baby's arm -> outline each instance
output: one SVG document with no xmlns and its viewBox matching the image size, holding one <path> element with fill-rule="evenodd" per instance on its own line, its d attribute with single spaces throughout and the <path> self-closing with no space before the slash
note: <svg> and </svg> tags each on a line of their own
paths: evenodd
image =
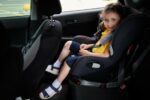
<svg viewBox="0 0 150 100">
<path fill-rule="evenodd" d="M 102 57 L 109 57 L 110 55 L 108 50 L 107 50 L 103 53 L 94 53 L 87 50 L 81 49 L 79 51 L 79 55 L 84 56 L 89 56 Z"/>
<path fill-rule="evenodd" d="M 81 44 L 80 47 L 80 49 L 87 49 L 95 45 L 93 44 Z"/>
</svg>

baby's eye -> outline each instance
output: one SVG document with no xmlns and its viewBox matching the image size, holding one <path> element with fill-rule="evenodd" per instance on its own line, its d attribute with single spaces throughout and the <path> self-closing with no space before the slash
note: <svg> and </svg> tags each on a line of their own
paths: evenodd
<svg viewBox="0 0 150 100">
<path fill-rule="evenodd" d="M 108 22 L 110 20 L 107 19 L 103 19 L 103 21 Z"/>
<path fill-rule="evenodd" d="M 110 19 L 113 21 L 116 21 L 116 19 L 114 18 Z"/>
</svg>

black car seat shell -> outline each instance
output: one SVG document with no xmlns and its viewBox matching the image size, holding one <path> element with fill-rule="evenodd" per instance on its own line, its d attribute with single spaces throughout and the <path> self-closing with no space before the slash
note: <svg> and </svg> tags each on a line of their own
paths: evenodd
<svg viewBox="0 0 150 100">
<path fill-rule="evenodd" d="M 126 18 L 124 19 L 118 28 L 115 32 L 115 33 L 112 40 L 112 45 L 114 52 L 114 53 L 111 57 L 107 58 L 93 57 L 87 56 L 89 57 L 82 57 L 72 66 L 74 66 L 71 72 L 71 76 L 72 75 L 79 77 L 84 78 L 91 81 L 97 81 L 106 82 L 109 80 L 110 72 L 115 68 L 113 67 L 117 67 L 117 64 L 125 54 L 125 53 L 132 42 L 137 39 L 138 36 L 139 38 L 140 32 L 141 34 L 144 28 L 145 28 L 146 24 L 145 24 L 147 20 L 146 19 L 144 15 L 140 14 L 131 14 Z M 92 68 L 93 63 L 99 64 L 100 67 L 98 68 Z"/>
</svg>

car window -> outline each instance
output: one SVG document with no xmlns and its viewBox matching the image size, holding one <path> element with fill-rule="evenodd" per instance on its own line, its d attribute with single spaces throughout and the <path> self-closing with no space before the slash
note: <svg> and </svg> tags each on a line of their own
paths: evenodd
<svg viewBox="0 0 150 100">
<path fill-rule="evenodd" d="M 66 11 L 81 10 L 85 9 L 98 8 L 103 7 L 109 3 L 116 2 L 118 1 L 116 0 L 60 0 L 62 7 L 62 12 Z"/>
<path fill-rule="evenodd" d="M 5 17 L 16 16 L 20 16 L 29 15 L 30 13 L 30 0 L 0 0 L 0 17 Z"/>
</svg>

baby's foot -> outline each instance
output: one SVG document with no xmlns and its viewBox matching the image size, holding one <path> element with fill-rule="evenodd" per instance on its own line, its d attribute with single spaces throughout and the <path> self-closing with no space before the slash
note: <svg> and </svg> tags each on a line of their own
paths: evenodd
<svg viewBox="0 0 150 100">
<path fill-rule="evenodd" d="M 52 74 L 57 75 L 58 75 L 59 71 L 59 68 L 55 67 L 52 65 L 48 65 L 45 71 Z"/>
<path fill-rule="evenodd" d="M 61 85 L 57 88 L 56 88 L 52 85 L 49 86 L 44 90 L 41 92 L 40 91 L 39 97 L 44 100 L 49 99 L 54 96 L 54 95 L 62 90 L 62 86 Z"/>
</svg>

